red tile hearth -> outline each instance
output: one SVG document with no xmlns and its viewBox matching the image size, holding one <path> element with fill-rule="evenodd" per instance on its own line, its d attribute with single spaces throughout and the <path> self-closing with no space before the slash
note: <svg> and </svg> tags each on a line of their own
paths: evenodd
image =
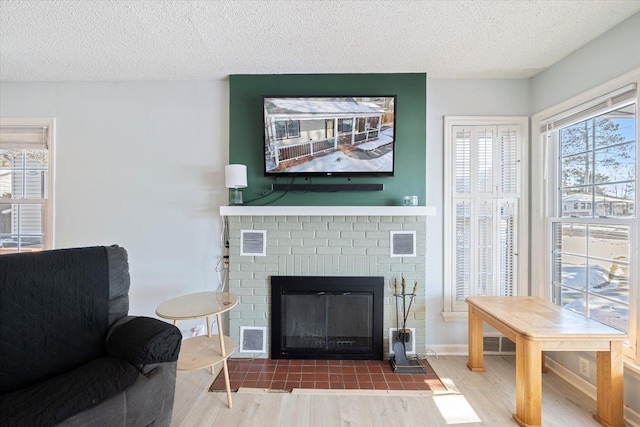
<svg viewBox="0 0 640 427">
<path fill-rule="evenodd" d="M 259 359 L 230 359 L 228 362 L 231 390 L 235 392 L 240 388 L 249 388 L 268 389 L 272 391 L 290 392 L 294 389 L 342 389 L 365 390 L 423 390 L 445 391 L 445 387 L 426 360 L 422 360 L 427 372 L 423 374 L 397 374 L 393 372 L 387 360 L 362 361 L 352 360 L 281 360 Z M 225 391 L 224 377 L 221 372 L 211 386 L 209 391 Z"/>
</svg>

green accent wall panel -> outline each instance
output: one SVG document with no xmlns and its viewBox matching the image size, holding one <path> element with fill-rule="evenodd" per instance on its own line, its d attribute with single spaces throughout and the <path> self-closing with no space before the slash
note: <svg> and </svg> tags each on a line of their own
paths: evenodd
<svg viewBox="0 0 640 427">
<path fill-rule="evenodd" d="M 300 206 L 378 206 L 401 205 L 404 195 L 418 195 L 420 207 L 425 205 L 426 185 L 426 73 L 399 73 L 395 74 L 334 74 L 230 75 L 230 98 L 229 163 L 238 163 L 247 165 L 248 187 L 243 190 L 244 201 L 249 205 Z M 396 95 L 395 177 L 353 177 L 350 181 L 345 177 L 314 177 L 309 181 L 299 177 L 295 178 L 295 184 L 341 184 L 378 183 L 384 185 L 384 191 L 364 192 L 343 191 L 339 192 L 276 192 L 258 200 L 253 200 L 270 191 L 272 183 L 290 183 L 292 178 L 263 177 L 263 128 L 262 97 L 266 95 L 314 96 L 353 95 Z"/>
</svg>

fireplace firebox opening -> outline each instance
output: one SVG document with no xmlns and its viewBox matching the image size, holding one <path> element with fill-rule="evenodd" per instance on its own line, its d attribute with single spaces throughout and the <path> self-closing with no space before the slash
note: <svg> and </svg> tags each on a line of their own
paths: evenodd
<svg viewBox="0 0 640 427">
<path fill-rule="evenodd" d="M 384 278 L 365 276 L 271 276 L 272 299 L 271 312 L 271 359 L 328 359 L 381 360 L 383 356 L 383 320 Z"/>
</svg>

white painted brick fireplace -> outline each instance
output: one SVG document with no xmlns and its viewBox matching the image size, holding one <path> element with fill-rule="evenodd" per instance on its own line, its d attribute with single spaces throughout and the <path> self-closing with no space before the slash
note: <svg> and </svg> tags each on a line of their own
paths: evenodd
<svg viewBox="0 0 640 427">
<path fill-rule="evenodd" d="M 240 327 L 252 326 L 267 327 L 267 353 L 234 353 L 233 357 L 269 357 L 271 295 L 270 280 L 271 275 L 324 276 L 383 276 L 385 283 L 384 314 L 384 354 L 388 355 L 388 327 L 396 328 L 395 298 L 393 294 L 393 280 L 404 276 L 409 293 L 417 280 L 417 296 L 414 300 L 406 326 L 416 330 L 416 351 L 423 354 L 425 347 L 425 297 L 426 216 L 434 213 L 433 207 L 270 207 L 221 207 L 221 215 L 228 217 L 230 250 L 229 267 L 229 291 L 238 296 L 239 303 L 229 314 L 229 335 L 239 344 Z M 266 256 L 240 256 L 240 230 L 266 230 Z M 391 256 L 391 232 L 408 231 L 416 233 L 416 256 Z"/>
</svg>

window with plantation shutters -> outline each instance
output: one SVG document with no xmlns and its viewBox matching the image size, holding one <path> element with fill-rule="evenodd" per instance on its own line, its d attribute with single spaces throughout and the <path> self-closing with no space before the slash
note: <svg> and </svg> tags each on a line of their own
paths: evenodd
<svg viewBox="0 0 640 427">
<path fill-rule="evenodd" d="M 520 230 L 526 230 L 525 218 L 521 218 L 522 207 L 521 190 L 522 158 L 526 141 L 527 119 L 520 117 L 445 117 L 445 301 L 444 314 L 468 311 L 464 299 L 469 296 L 505 296 L 518 294 L 518 288 L 524 285 L 518 280 L 526 266 L 520 265 Z"/>
<path fill-rule="evenodd" d="M 51 183 L 52 172 L 51 161 L 53 126 L 53 120 L 37 119 L 0 119 L 0 254 L 41 250 L 52 246 L 52 192 Z"/>
</svg>

